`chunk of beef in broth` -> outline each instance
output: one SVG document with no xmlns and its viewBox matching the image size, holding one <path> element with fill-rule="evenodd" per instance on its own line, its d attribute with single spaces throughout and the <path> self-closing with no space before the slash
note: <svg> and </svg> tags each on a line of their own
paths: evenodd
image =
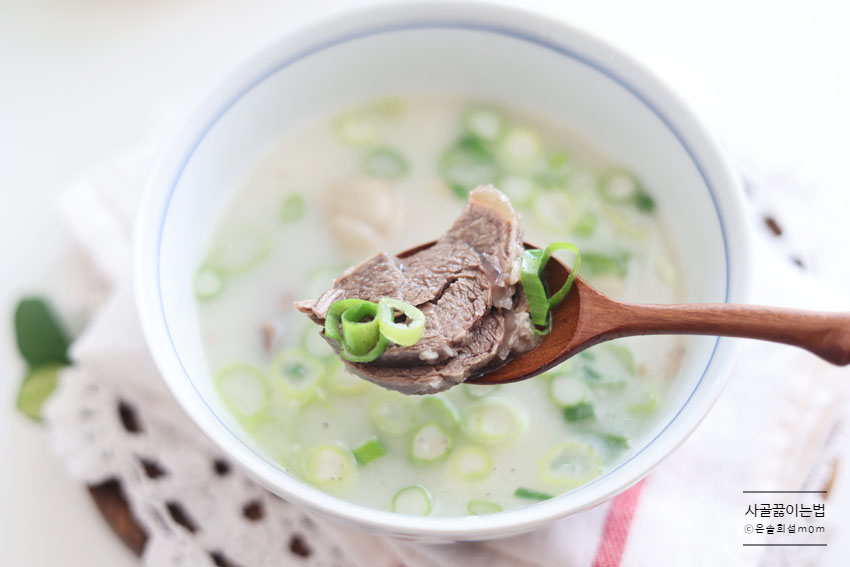
<svg viewBox="0 0 850 567">
<path fill-rule="evenodd" d="M 418 343 L 407 347 L 392 344 L 376 361 L 359 364 L 347 363 L 353 372 L 382 386 L 408 393 L 429 393 L 444 390 L 493 365 L 501 365 L 511 352 L 520 352 L 534 347 L 540 339 L 532 332 L 526 302 L 519 285 L 519 262 L 522 251 L 522 229 L 519 217 L 505 197 L 493 187 L 480 187 L 471 192 L 468 204 L 449 230 L 433 246 L 404 258 L 378 254 L 347 270 L 317 299 L 297 302 L 296 307 L 322 325 L 332 302 L 354 297 L 376 302 L 383 297 L 400 299 L 419 307 L 426 316 L 424 334 Z"/>
</svg>

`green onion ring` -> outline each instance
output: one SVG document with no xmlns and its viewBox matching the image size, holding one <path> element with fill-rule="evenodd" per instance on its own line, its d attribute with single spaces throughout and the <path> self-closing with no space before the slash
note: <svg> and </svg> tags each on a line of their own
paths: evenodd
<svg viewBox="0 0 850 567">
<path fill-rule="evenodd" d="M 525 250 L 521 260 L 521 280 L 528 303 L 531 320 L 535 326 L 542 326 L 546 324 L 550 307 L 547 297 L 547 291 L 545 285 L 540 276 L 543 249 Z"/>
<path fill-rule="evenodd" d="M 391 341 L 403 346 L 410 346 L 418 342 L 424 332 L 425 316 L 419 309 L 408 303 L 390 298 L 382 298 L 379 303 L 354 298 L 335 301 L 329 308 L 325 319 L 324 330 L 325 336 L 340 342 L 340 355 L 343 359 L 353 362 L 371 362 L 381 356 Z M 407 318 L 407 323 L 395 323 L 395 309 L 401 311 Z"/>
<path fill-rule="evenodd" d="M 390 298 L 383 298 L 379 301 L 377 319 L 379 323 L 380 333 L 393 342 L 402 346 L 411 346 L 419 341 L 424 331 L 425 317 L 424 313 L 416 307 L 406 302 Z M 407 322 L 401 323 L 395 323 L 395 309 L 402 312 L 407 318 Z"/>
<path fill-rule="evenodd" d="M 383 354 L 389 344 L 389 340 L 382 335 L 380 335 L 378 341 L 372 349 L 362 355 L 355 355 L 347 351 L 344 342 L 341 344 L 340 351 L 340 355 L 345 359 L 352 362 L 356 362 L 365 363 L 373 361 Z"/>
<path fill-rule="evenodd" d="M 335 302 L 330 306 L 326 315 L 324 331 L 326 336 L 337 341 L 341 340 L 340 330 L 341 316 L 346 310 L 357 305 L 372 303 L 361 299 L 343 299 Z"/>
<path fill-rule="evenodd" d="M 547 246 L 543 254 L 543 258 L 541 264 L 545 267 L 552 253 L 556 251 L 565 249 L 571 251 L 575 256 L 574 264 L 564 285 L 554 294 L 548 300 L 550 307 L 557 306 L 565 298 L 573 283 L 576 277 L 581 264 L 581 255 L 578 249 L 575 245 L 564 242 L 553 242 Z"/>
<path fill-rule="evenodd" d="M 341 314 L 342 341 L 347 352 L 356 356 L 364 355 L 378 343 L 380 337 L 380 333 L 377 315 L 378 305 L 367 301 L 350 307 Z"/>
<path fill-rule="evenodd" d="M 551 309 L 562 302 L 571 288 L 581 264 L 581 257 L 578 248 L 572 244 L 564 242 L 553 242 L 543 250 L 539 249 L 526 250 L 521 259 L 521 281 L 528 301 L 530 318 L 535 327 L 535 332 L 542 335 L 548 334 L 551 329 Z M 575 254 L 574 265 L 563 286 L 554 294 L 549 296 L 543 277 L 544 270 L 553 252 L 564 249 L 569 250 Z"/>
</svg>

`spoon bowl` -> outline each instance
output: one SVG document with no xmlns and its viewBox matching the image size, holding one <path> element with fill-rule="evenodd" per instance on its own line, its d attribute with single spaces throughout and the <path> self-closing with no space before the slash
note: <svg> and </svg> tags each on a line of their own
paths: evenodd
<svg viewBox="0 0 850 567">
<path fill-rule="evenodd" d="M 757 339 L 782 343 L 806 349 L 833 364 L 844 366 L 850 364 L 850 313 L 810 311 L 772 307 L 721 303 L 709 304 L 673 304 L 669 305 L 635 304 L 616 301 L 599 292 L 577 276 L 564 300 L 551 310 L 551 330 L 534 350 L 508 358 L 504 365 L 467 379 L 467 383 L 491 385 L 520 381 L 547 371 L 580 352 L 601 342 L 629 336 L 664 334 L 710 335 Z M 545 276 L 548 289 L 560 289 L 571 271 L 553 256 L 547 264 Z M 433 246 L 436 242 L 429 242 L 397 254 L 401 259 Z M 532 244 L 524 243 L 526 249 L 536 249 Z"/>
</svg>

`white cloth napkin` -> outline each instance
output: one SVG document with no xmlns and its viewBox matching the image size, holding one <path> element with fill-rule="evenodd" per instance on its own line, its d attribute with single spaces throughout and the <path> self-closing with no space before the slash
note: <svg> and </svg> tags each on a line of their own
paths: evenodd
<svg viewBox="0 0 850 567">
<path fill-rule="evenodd" d="M 130 279 L 130 237 L 133 214 L 152 162 L 148 154 L 133 154 L 93 172 L 67 190 L 58 203 L 60 215 L 111 289 L 110 298 L 99 308 L 72 350 L 76 368 L 66 373 L 47 410 L 55 447 L 73 476 L 89 483 L 119 478 L 137 519 L 150 535 L 143 562 L 152 567 L 216 564 L 216 553 L 244 567 L 282 564 L 283 543 L 297 531 L 312 551 L 308 557 L 295 554 L 296 565 L 346 565 L 369 567 L 431 567 L 461 565 L 465 567 L 668 566 L 755 566 L 793 560 L 795 565 L 817 564 L 819 548 L 766 548 L 741 545 L 768 541 L 762 536 L 745 534 L 744 525 L 758 523 L 745 514 L 748 504 L 763 501 L 741 492 L 756 489 L 797 490 L 823 481 L 819 466 L 840 445 L 832 433 L 846 411 L 848 372 L 833 368 L 803 351 L 766 343 L 746 342 L 720 401 L 690 438 L 636 486 L 592 510 L 560 520 L 536 532 L 491 542 L 444 545 L 424 545 L 374 536 L 302 512 L 267 494 L 236 469 L 223 476 L 208 466 L 218 453 L 183 414 L 166 389 L 149 356 L 136 318 Z M 794 266 L 766 232 L 758 229 L 755 240 L 753 302 L 827 308 L 847 307 L 847 297 L 840 297 Z M 141 415 L 142 433 L 122 429 L 113 406 L 119 400 L 134 406 Z M 144 458 L 156 460 L 167 474 L 153 480 L 138 468 Z M 265 509 L 262 520 L 248 520 L 240 511 L 246 501 L 260 502 Z M 178 500 L 195 523 L 193 532 L 175 520 L 171 506 Z M 816 541 L 829 541 L 830 528 Z M 829 513 L 819 524 L 829 526 Z"/>
</svg>

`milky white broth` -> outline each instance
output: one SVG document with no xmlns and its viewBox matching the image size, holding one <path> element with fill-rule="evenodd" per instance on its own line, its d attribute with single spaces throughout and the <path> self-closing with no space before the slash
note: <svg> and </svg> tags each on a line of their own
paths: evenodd
<svg viewBox="0 0 850 567">
<path fill-rule="evenodd" d="M 515 431 L 515 440 L 490 444 L 474 437 L 468 426 L 443 423 L 454 443 L 449 455 L 437 463 L 417 464 L 410 457 L 411 430 L 392 435 L 380 430 L 370 417 L 370 406 L 387 396 L 401 407 L 416 428 L 430 419 L 417 409 L 426 397 L 403 397 L 365 382 L 351 382 L 360 392 L 344 396 L 329 385 L 328 378 L 341 364 L 318 338 L 319 327 L 293 309 L 292 300 L 316 297 L 344 267 L 358 262 L 375 247 L 392 253 L 441 236 L 465 204 L 440 178 L 441 155 L 462 137 L 464 112 L 478 101 L 452 96 L 417 96 L 370 105 L 314 124 L 281 142 L 255 165 L 220 219 L 194 285 L 199 288 L 198 313 L 207 363 L 244 439 L 271 460 L 297 476 L 349 501 L 380 509 L 392 509 L 394 496 L 405 487 L 419 484 L 432 495 L 430 515 L 454 516 L 519 508 L 537 501 L 515 495 L 518 487 L 555 496 L 610 470 L 641 445 L 643 435 L 659 414 L 684 347 L 670 338 L 628 339 L 595 347 L 540 377 L 500 387 L 457 387 L 438 395 L 469 421 L 471 408 L 491 400 L 507 400 L 522 427 Z M 562 165 L 567 177 L 548 188 L 537 187 L 532 197 L 516 190 L 512 196 L 525 228 L 525 240 L 542 245 L 559 239 L 575 243 L 582 251 L 629 257 L 617 270 L 586 264 L 580 272 L 591 284 L 621 300 L 671 303 L 679 298 L 677 263 L 657 214 L 626 204 L 611 204 L 599 196 L 600 173 L 614 165 L 563 126 L 519 110 L 499 108 L 510 127 L 528 128 L 542 145 L 523 163 L 511 166 L 519 179 L 534 179 L 548 161 Z M 392 202 L 392 220 L 366 230 L 372 240 L 366 245 L 334 237 L 328 210 L 346 210 L 341 181 L 363 180 L 362 161 L 372 147 L 387 147 L 405 157 L 409 169 L 399 180 L 380 184 L 383 205 Z M 315 388 L 295 396 L 286 389 L 273 364 L 280 352 L 305 346 L 321 356 L 310 357 L 322 375 Z M 592 418 L 573 411 L 571 422 L 549 391 L 554 374 L 571 381 L 564 394 L 582 399 L 593 411 Z M 467 480 L 458 473 L 458 460 L 470 447 L 481 449 L 491 460 L 481 478 Z M 364 465 L 338 460 L 352 457 L 348 451 L 377 436 L 387 452 Z M 413 513 L 422 492 L 405 493 L 396 504 Z M 329 442 L 340 451 L 323 460 L 310 451 Z M 564 443 L 567 448 L 548 465 L 543 462 Z M 490 181 L 501 187 L 503 176 Z"/>
</svg>

